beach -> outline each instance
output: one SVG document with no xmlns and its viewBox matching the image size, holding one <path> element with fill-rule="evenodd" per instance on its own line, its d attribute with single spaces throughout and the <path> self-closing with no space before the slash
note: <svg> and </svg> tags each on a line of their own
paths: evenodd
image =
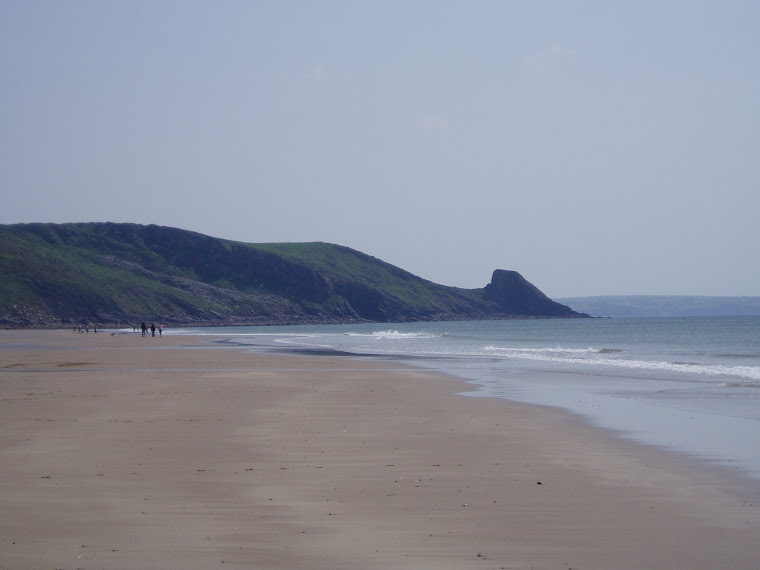
<svg viewBox="0 0 760 570">
<path fill-rule="evenodd" d="M 536 405 L 456 395 L 468 389 L 465 381 L 390 361 L 333 355 L 257 354 L 212 337 L 37 331 L 0 331 L 0 569 L 200 568 L 475 568 L 546 569 L 755 568 L 760 557 L 760 491 L 756 484 L 693 459 L 622 440 L 567 413 Z"/>
</svg>

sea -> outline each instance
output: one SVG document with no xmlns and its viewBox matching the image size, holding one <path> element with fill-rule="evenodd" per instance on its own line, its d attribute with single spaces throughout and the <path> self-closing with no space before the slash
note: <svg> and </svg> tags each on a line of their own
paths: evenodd
<svg viewBox="0 0 760 570">
<path fill-rule="evenodd" d="M 629 439 L 690 455 L 760 481 L 760 316 L 732 316 L 728 317 L 695 317 L 544 319 L 403 323 L 170 329 L 168 334 L 215 335 L 255 351 L 294 351 L 342 353 L 362 358 L 393 360 L 463 378 L 471 384 L 462 396 L 496 398 L 560 408 Z"/>
</svg>

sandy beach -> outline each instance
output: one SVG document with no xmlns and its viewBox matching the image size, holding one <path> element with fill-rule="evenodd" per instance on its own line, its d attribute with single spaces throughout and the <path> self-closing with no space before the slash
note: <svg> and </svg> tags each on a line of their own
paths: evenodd
<svg viewBox="0 0 760 570">
<path fill-rule="evenodd" d="M 209 337 L 78 334 L 71 331 L 0 331 L 0 569 L 335 568 L 684 569 L 756 569 L 760 558 L 759 486 L 693 460 L 627 442 L 560 411 L 500 400 L 459 396 L 468 387 L 463 381 L 385 361 L 332 356 L 254 354 Z"/>
</svg>

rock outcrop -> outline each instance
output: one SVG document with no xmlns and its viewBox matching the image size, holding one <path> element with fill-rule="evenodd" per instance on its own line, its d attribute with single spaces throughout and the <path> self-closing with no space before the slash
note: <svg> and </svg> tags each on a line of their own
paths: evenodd
<svg viewBox="0 0 760 570">
<path fill-rule="evenodd" d="M 528 281 L 517 271 L 498 269 L 493 272 L 491 282 L 484 288 L 484 295 L 486 299 L 494 302 L 505 314 L 521 316 L 574 317 L 579 314 L 566 306 L 552 300 Z"/>
</svg>

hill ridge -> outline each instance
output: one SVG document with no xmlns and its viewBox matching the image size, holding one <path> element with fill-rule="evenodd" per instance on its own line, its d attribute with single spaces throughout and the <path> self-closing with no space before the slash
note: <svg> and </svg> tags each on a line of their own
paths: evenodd
<svg viewBox="0 0 760 570">
<path fill-rule="evenodd" d="M 322 242 L 254 244 L 217 238 L 192 231 L 156 225 L 104 222 L 61 224 L 44 223 L 0 225 L 0 327 L 44 327 L 67 326 L 91 322 L 100 325 L 132 325 L 147 320 L 171 324 L 217 325 L 376 322 L 584 316 L 559 303 L 553 302 L 516 272 L 495 271 L 490 284 L 482 289 L 464 289 L 436 284 L 350 247 Z"/>
</svg>

